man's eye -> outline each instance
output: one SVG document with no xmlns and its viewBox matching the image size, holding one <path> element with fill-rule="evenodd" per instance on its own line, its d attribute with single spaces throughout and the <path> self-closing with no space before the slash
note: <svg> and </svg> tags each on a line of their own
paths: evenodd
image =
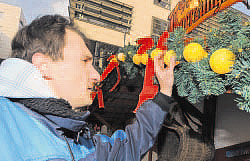
<svg viewBox="0 0 250 161">
<path fill-rule="evenodd" d="M 83 59 L 82 60 L 82 61 L 87 62 L 91 62 L 93 58 L 91 57 L 87 57 Z"/>
<path fill-rule="evenodd" d="M 92 59 L 83 59 L 82 61 L 86 64 L 92 64 Z"/>
<path fill-rule="evenodd" d="M 82 59 L 82 61 L 87 62 L 91 61 L 91 59 Z"/>
</svg>

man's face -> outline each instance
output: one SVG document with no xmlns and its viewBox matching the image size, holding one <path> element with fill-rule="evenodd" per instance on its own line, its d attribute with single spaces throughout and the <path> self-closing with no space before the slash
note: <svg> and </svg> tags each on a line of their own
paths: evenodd
<svg viewBox="0 0 250 161">
<path fill-rule="evenodd" d="M 60 98 L 66 99 L 71 104 L 73 108 L 83 106 L 89 105 L 93 102 L 90 97 L 91 91 L 91 87 L 92 89 L 94 83 L 100 80 L 100 76 L 98 72 L 94 68 L 92 65 L 92 59 L 93 61 L 92 55 L 86 46 L 82 39 L 76 32 L 66 29 L 65 42 L 65 46 L 63 50 L 64 59 L 50 63 L 49 67 L 50 69 L 50 75 L 52 76 L 52 80 L 49 83 L 56 95 Z"/>
</svg>

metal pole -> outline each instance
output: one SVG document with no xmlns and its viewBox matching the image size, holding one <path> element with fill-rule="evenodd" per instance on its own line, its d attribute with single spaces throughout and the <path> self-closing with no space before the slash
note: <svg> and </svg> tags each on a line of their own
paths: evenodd
<svg viewBox="0 0 250 161">
<path fill-rule="evenodd" d="M 124 32 L 124 48 L 125 46 L 126 36 L 126 32 Z"/>
</svg>

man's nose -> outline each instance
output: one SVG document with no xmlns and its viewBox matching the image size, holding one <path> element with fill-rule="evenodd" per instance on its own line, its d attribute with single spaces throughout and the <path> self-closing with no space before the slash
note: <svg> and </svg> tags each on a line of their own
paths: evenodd
<svg viewBox="0 0 250 161">
<path fill-rule="evenodd" d="M 91 78 L 98 82 L 100 81 L 100 75 L 94 67 L 91 67 L 92 71 L 91 69 L 90 73 L 91 71 L 90 75 L 91 73 Z"/>
</svg>

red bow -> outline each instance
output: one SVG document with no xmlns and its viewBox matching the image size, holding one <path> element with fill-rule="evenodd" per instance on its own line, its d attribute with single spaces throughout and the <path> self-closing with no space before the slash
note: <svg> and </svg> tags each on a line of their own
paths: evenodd
<svg viewBox="0 0 250 161">
<path fill-rule="evenodd" d="M 109 72 L 110 74 L 115 67 L 117 71 L 117 77 L 118 75 L 117 81 L 113 87 L 108 91 L 111 92 L 116 88 L 120 81 L 120 75 L 119 64 L 115 56 L 116 55 L 112 55 L 106 60 L 110 61 L 108 65 L 104 70 L 100 77 L 100 82 L 104 81 L 107 77 L 109 74 Z M 91 97 L 93 101 L 96 96 L 97 94 L 98 96 L 98 100 L 99 108 L 104 108 L 104 103 L 102 89 L 100 87 L 96 87 L 97 91 L 98 92 L 92 92 L 91 95 Z"/>
</svg>

